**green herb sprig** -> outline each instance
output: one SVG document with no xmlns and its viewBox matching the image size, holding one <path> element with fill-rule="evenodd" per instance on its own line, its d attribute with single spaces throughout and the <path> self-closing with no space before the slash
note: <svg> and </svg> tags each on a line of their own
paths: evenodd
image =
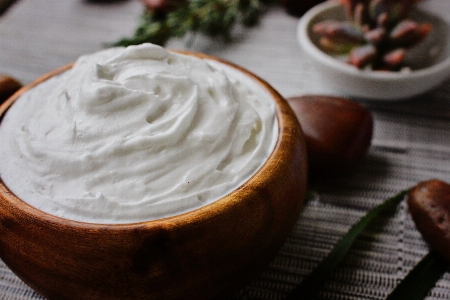
<svg viewBox="0 0 450 300">
<path fill-rule="evenodd" d="M 381 203 L 366 214 L 356 223 L 349 230 L 336 244 L 331 251 L 307 277 L 293 290 L 290 293 L 285 299 L 286 300 L 312 299 L 321 289 L 342 260 L 350 249 L 356 239 L 370 223 L 374 219 L 384 210 L 397 206 L 404 198 L 409 190 L 405 190 Z"/>
<path fill-rule="evenodd" d="M 437 281 L 442 277 L 447 270 L 449 266 L 445 259 L 436 252 L 432 250 L 422 258 L 406 276 L 389 295 L 385 300 L 424 300 L 431 289 L 435 286 Z"/>
<path fill-rule="evenodd" d="M 151 43 L 163 46 L 172 38 L 181 38 L 190 32 L 194 34 L 199 33 L 214 37 L 220 36 L 226 41 L 230 40 L 233 27 L 239 22 L 245 26 L 252 26 L 257 24 L 264 7 L 263 1 L 267 4 L 268 0 L 191 0 L 184 3 L 173 3 L 174 8 L 167 12 L 145 10 L 141 16 L 138 26 L 133 36 L 129 38 L 123 38 L 112 45 L 115 46 L 124 46 L 135 45 L 145 43 Z"/>
<path fill-rule="evenodd" d="M 371 222 L 374 219 L 382 212 L 389 208 L 394 208 L 403 200 L 410 190 L 410 189 L 403 191 L 379 204 L 367 213 L 357 222 L 351 227 L 347 233 L 343 235 L 330 252 L 304 280 L 286 296 L 285 300 L 313 299 L 321 290 L 334 271 L 346 255 L 357 238 Z M 440 255 L 436 251 L 432 250 L 424 256 L 395 288 L 388 296 L 385 300 L 423 300 L 436 283 L 449 268 L 448 262 Z"/>
</svg>

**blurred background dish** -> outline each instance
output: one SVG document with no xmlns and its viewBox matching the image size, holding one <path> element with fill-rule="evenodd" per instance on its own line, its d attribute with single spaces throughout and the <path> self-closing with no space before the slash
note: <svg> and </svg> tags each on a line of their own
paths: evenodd
<svg viewBox="0 0 450 300">
<path fill-rule="evenodd" d="M 450 74 L 450 24 L 439 17 L 420 9 L 415 9 L 412 16 L 413 20 L 425 21 L 431 24 L 431 30 L 429 36 L 420 44 L 408 53 L 405 62 L 411 69 L 406 71 L 393 72 L 365 70 L 360 70 L 320 50 L 318 46 L 318 38 L 312 31 L 312 26 L 316 23 L 326 19 L 345 20 L 344 9 L 334 1 L 328 1 L 311 8 L 300 20 L 298 26 L 298 40 L 302 48 L 311 59 L 320 77 L 336 94 L 364 100 L 398 100 L 410 98 L 428 91 L 436 87 L 448 78 Z"/>
</svg>

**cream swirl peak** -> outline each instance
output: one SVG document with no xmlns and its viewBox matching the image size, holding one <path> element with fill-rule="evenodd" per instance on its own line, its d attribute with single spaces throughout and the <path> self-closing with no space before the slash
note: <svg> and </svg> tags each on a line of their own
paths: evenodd
<svg viewBox="0 0 450 300">
<path fill-rule="evenodd" d="M 0 125 L 0 176 L 6 186 L 25 202 L 47 213 L 72 220 L 95 223 L 127 223 L 151 220 L 177 215 L 211 203 L 239 187 L 261 167 L 272 151 L 277 140 L 278 130 L 274 105 L 268 92 L 243 73 L 218 62 L 170 52 L 158 46 L 144 44 L 125 48 L 112 48 L 79 58 L 71 69 L 47 80 L 24 93 L 7 112 Z"/>
</svg>

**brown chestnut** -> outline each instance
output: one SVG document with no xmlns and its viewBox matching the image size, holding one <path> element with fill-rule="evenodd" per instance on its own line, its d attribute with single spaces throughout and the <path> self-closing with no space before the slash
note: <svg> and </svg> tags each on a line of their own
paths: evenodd
<svg viewBox="0 0 450 300">
<path fill-rule="evenodd" d="M 408 207 L 417 229 L 422 235 L 425 241 L 444 258 L 450 262 L 450 184 L 436 179 L 420 182 L 409 191 L 407 198 Z"/>
<path fill-rule="evenodd" d="M 366 154 L 370 146 L 373 132 L 373 119 L 371 113 L 366 107 L 359 103 L 345 98 L 329 96 L 311 95 L 305 95 L 305 96 L 293 97 L 286 99 L 294 111 L 302 127 L 305 137 L 307 148 L 309 164 L 309 173 L 312 178 L 322 178 L 350 172 L 359 164 Z"/>
<path fill-rule="evenodd" d="M 19 89 L 22 87 L 22 84 L 17 80 L 11 77 L 3 75 L 0 75 L 0 104 L 7 100 L 7 99 Z"/>
</svg>

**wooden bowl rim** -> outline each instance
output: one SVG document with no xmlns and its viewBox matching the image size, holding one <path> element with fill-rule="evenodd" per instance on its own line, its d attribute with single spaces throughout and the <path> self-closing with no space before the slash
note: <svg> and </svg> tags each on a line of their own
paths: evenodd
<svg viewBox="0 0 450 300">
<path fill-rule="evenodd" d="M 262 166 L 246 181 L 233 191 L 219 199 L 206 205 L 178 215 L 152 220 L 136 222 L 115 224 L 113 223 L 94 223 L 72 220 L 50 214 L 40 210 L 17 197 L 3 182 L 0 178 L 0 200 L 4 198 L 4 200 L 9 202 L 14 208 L 31 217 L 47 223 L 75 228 L 84 228 L 88 230 L 133 230 L 143 227 L 159 227 L 174 226 L 201 221 L 213 218 L 223 213 L 231 207 L 237 205 L 253 191 L 255 185 L 260 186 L 283 173 L 280 161 L 283 161 L 283 146 L 291 144 L 294 137 L 288 134 L 284 134 L 286 130 L 285 126 L 292 122 L 296 123 L 299 129 L 300 134 L 302 134 L 300 125 L 293 112 L 285 99 L 267 82 L 253 73 L 231 62 L 211 55 L 190 51 L 169 50 L 169 51 L 186 55 L 195 56 L 204 59 L 216 61 L 235 69 L 240 72 L 249 77 L 257 83 L 271 95 L 275 105 L 275 113 L 278 124 L 278 135 L 276 144 L 272 152 Z M 6 112 L 12 105 L 22 94 L 48 79 L 70 69 L 75 64 L 72 62 L 46 73 L 20 89 L 2 104 L 0 106 L 0 124 Z M 266 178 L 263 174 L 269 175 Z M 247 187 L 252 187 L 248 191 Z M 304 155 L 307 151 L 303 151 Z"/>
</svg>

